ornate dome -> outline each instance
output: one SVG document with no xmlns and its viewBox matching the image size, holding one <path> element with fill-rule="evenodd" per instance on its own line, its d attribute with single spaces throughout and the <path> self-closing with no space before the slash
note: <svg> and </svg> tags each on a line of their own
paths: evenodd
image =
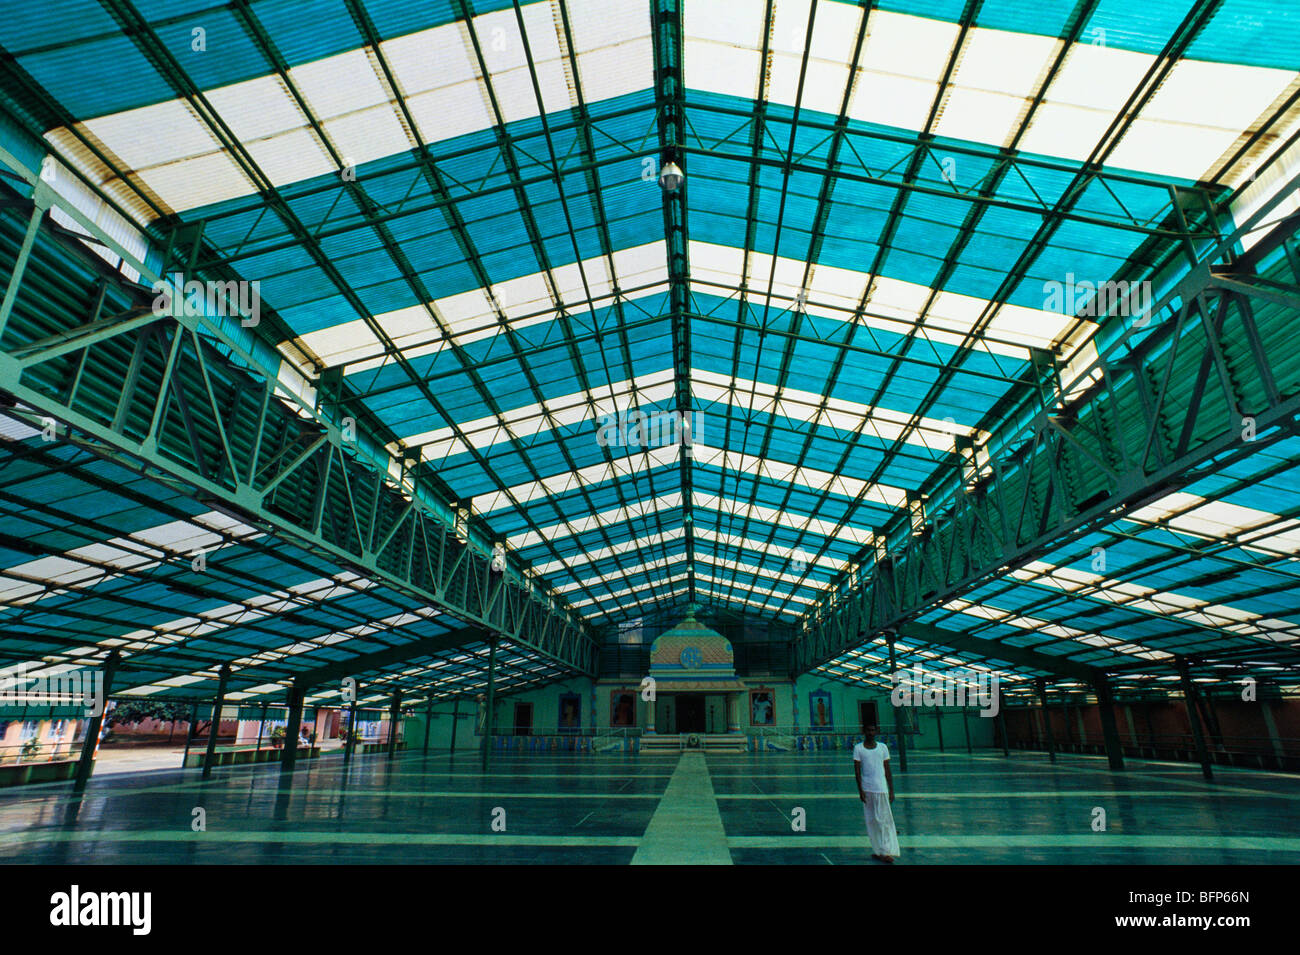
<svg viewBox="0 0 1300 955">
<path fill-rule="evenodd" d="M 652 644 L 650 658 L 650 675 L 662 686 L 674 690 L 741 690 L 745 687 L 737 681 L 734 668 L 734 652 L 729 640 L 696 620 L 699 605 L 691 604 L 683 621 L 659 636 Z"/>
</svg>

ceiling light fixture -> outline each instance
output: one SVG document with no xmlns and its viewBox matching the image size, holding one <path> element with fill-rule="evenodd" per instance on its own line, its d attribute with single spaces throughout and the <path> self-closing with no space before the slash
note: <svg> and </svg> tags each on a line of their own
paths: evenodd
<svg viewBox="0 0 1300 955">
<path fill-rule="evenodd" d="M 680 187 L 685 177 L 681 169 L 674 162 L 669 161 L 662 166 L 659 178 L 659 184 L 664 191 L 670 194 L 676 192 Z"/>
</svg>

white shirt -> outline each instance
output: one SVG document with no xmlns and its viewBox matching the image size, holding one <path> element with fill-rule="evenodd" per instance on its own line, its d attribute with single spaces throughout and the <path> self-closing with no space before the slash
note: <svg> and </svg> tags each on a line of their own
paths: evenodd
<svg viewBox="0 0 1300 955">
<path fill-rule="evenodd" d="M 859 763 L 862 789 L 866 792 L 884 793 L 889 791 L 883 764 L 889 759 L 889 750 L 883 742 L 877 740 L 874 748 L 868 748 L 860 742 L 856 745 L 853 752 L 854 760 Z"/>
</svg>

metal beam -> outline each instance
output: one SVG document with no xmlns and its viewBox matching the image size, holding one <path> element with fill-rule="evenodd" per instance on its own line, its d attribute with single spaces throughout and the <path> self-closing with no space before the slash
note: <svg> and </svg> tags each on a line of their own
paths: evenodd
<svg viewBox="0 0 1300 955">
<path fill-rule="evenodd" d="M 357 701 L 360 694 L 360 685 L 358 682 L 350 707 L 350 712 L 348 728 L 344 748 L 344 757 L 345 763 L 349 762 L 355 749 L 357 730 L 357 711 L 358 705 Z"/>
<path fill-rule="evenodd" d="M 683 66 L 683 16 L 681 0 L 654 0 L 651 11 L 654 63 L 655 102 L 661 151 L 660 166 L 671 161 L 681 168 L 686 177 L 678 188 L 663 194 L 663 220 L 667 250 L 674 377 L 674 406 L 682 421 L 692 422 L 690 289 L 689 245 L 686 198 L 688 194 L 690 169 L 683 149 L 686 139 Z M 681 505 L 686 551 L 684 561 L 688 580 L 687 599 L 694 601 L 696 595 L 694 529 L 692 507 L 693 457 L 688 443 L 682 450 L 679 460 Z"/>
<path fill-rule="evenodd" d="M 222 664 L 219 670 L 218 685 L 212 711 L 212 716 L 206 748 L 202 774 L 202 778 L 206 779 L 210 777 L 215 755 L 218 731 L 230 672 L 230 664 Z"/>
<path fill-rule="evenodd" d="M 78 339 L 79 351 L 69 354 L 62 339 L 12 322 L 0 358 L 0 389 L 19 405 L 8 413 L 38 427 L 47 415 L 69 426 L 69 438 L 135 471 L 176 485 L 244 522 L 361 575 L 535 651 L 581 673 L 594 674 L 595 644 L 578 614 L 510 566 L 505 574 L 492 573 L 490 545 L 458 539 L 450 508 L 409 474 L 402 485 L 389 473 L 390 457 L 349 430 L 354 425 L 281 393 L 277 372 L 250 339 L 231 333 L 228 319 L 180 312 L 105 324 Z M 30 253 L 42 266 L 19 275 L 18 300 L 38 303 L 43 322 L 72 330 L 84 323 L 81 316 L 61 313 L 52 305 L 66 296 L 44 294 L 39 276 L 76 274 L 65 262 L 64 240 L 42 225 Z M 150 374 L 137 377 L 128 391 L 118 361 L 124 349 L 130 355 L 143 338 L 152 356 Z M 81 359 L 75 388 L 68 393 L 66 359 Z M 141 269 L 143 282 L 158 278 L 123 248 L 124 259 Z M 306 420 L 289 406 L 294 402 L 311 417 Z M 282 434 L 278 447 L 263 436 Z"/>
<path fill-rule="evenodd" d="M 462 628 L 445 634 L 411 641 L 405 644 L 386 648 L 346 660 L 334 662 L 301 673 L 294 678 L 294 682 L 305 690 L 349 677 L 378 670 L 390 665 L 421 657 L 432 656 L 439 653 L 483 641 L 487 636 L 476 628 Z"/>
<path fill-rule="evenodd" d="M 1031 668 L 1055 675 L 1092 682 L 1097 672 L 1096 668 L 1065 657 L 967 635 L 928 624 L 912 622 L 905 625 L 898 632 L 902 637 L 921 644 L 947 647 L 951 649 L 979 654 L 985 659 L 996 660 Z"/>
<path fill-rule="evenodd" d="M 486 708 L 481 758 L 481 768 L 485 773 L 490 762 L 491 740 L 494 729 L 495 691 L 495 674 L 498 648 L 497 641 L 493 640 L 491 644 L 488 672 L 488 681 L 486 699 Z"/>
<path fill-rule="evenodd" d="M 1199 715 L 1197 711 L 1198 691 L 1191 677 L 1189 664 L 1184 656 L 1178 656 L 1175 660 L 1179 676 L 1188 718 L 1198 760 L 1201 765 L 1203 776 L 1208 781 L 1213 781 L 1213 769 Z"/>
<path fill-rule="evenodd" d="M 197 721 L 198 703 L 192 703 L 189 718 L 187 724 L 186 743 L 182 761 L 182 769 L 186 765 L 193 740 L 195 728 Z"/>
<path fill-rule="evenodd" d="M 281 759 L 281 778 L 291 778 L 297 755 L 297 742 L 300 731 L 305 693 L 304 688 L 295 682 L 290 688 L 288 696 L 288 710 Z"/>
<path fill-rule="evenodd" d="M 449 755 L 454 756 L 456 747 L 457 726 L 459 717 L 459 712 L 460 696 L 454 697 L 453 716 L 451 735 L 450 751 Z"/>
<path fill-rule="evenodd" d="M 907 728 L 905 724 L 904 712 L 895 704 L 895 724 L 900 767 L 900 772 L 907 773 L 907 749 L 906 732 Z M 889 652 L 889 664 L 892 676 L 898 674 L 895 649 L 896 635 L 891 632 L 887 636 Z M 893 698 L 891 693 L 890 698 L 892 704 Z"/>
<path fill-rule="evenodd" d="M 113 680 L 121 660 L 120 650 L 113 649 L 105 660 L 102 670 L 102 705 L 99 713 L 92 715 L 87 724 L 82 750 L 76 769 L 73 791 L 79 793 L 85 789 L 92 771 L 109 696 L 111 692 Z"/>
<path fill-rule="evenodd" d="M 425 714 L 424 736 L 422 750 L 424 755 L 428 755 L 429 743 L 432 727 L 432 712 L 433 702 L 431 697 L 426 699 Z"/>
<path fill-rule="evenodd" d="M 1046 679 L 1040 677 L 1035 682 L 1036 687 L 1039 697 L 1046 745 L 1050 761 L 1054 763 L 1056 759 L 1055 743 L 1048 706 Z"/>
<path fill-rule="evenodd" d="M 1048 550 L 1104 526 L 1190 482 L 1292 434 L 1300 411 L 1300 366 L 1287 361 L 1297 310 L 1288 305 L 1300 292 L 1300 275 L 1278 278 L 1238 275 L 1228 284 L 1203 263 L 1196 266 L 1156 305 L 1148 322 L 1135 323 L 1094 361 L 1068 393 L 1055 386 L 1027 399 L 1007 420 L 1020 423 L 988 443 L 989 462 L 973 480 L 961 460 L 942 470 L 925 492 L 932 506 L 923 527 L 912 527 L 902 513 L 888 533 L 893 549 L 857 582 L 835 586 L 805 614 L 805 627 L 795 643 L 799 671 L 806 671 L 1020 566 Z M 1205 368 L 1204 388 L 1188 387 L 1186 369 Z M 1263 321 L 1248 301 L 1258 295 L 1272 314 Z M 1189 422 L 1175 433 L 1167 422 Z M 1095 652 L 1095 647 L 1079 644 L 1076 652 Z M 1280 302 L 1279 286 L 1292 290 Z"/>
<path fill-rule="evenodd" d="M 1114 701 L 1107 675 L 1099 672 L 1094 681 L 1098 702 L 1098 708 L 1109 766 L 1112 771 L 1124 771 L 1123 749 L 1119 736 L 1114 711 Z"/>
<path fill-rule="evenodd" d="M 390 761 L 395 756 L 397 739 L 397 725 L 401 715 L 402 690 L 398 689 L 393 693 L 389 716 L 389 729 L 387 743 L 387 757 Z"/>
</svg>

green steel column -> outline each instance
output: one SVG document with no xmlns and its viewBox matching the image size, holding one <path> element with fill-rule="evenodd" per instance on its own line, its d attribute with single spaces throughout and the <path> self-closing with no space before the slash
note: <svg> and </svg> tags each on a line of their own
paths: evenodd
<svg viewBox="0 0 1300 955">
<path fill-rule="evenodd" d="M 197 703 L 192 704 L 190 716 L 187 724 L 186 743 L 182 763 L 182 768 L 184 768 L 188 759 L 197 719 Z"/>
<path fill-rule="evenodd" d="M 296 681 L 290 689 L 288 699 L 288 715 L 285 728 L 284 745 L 281 758 L 281 778 L 291 776 L 296 761 L 297 745 L 302 717 L 305 691 Z"/>
<path fill-rule="evenodd" d="M 100 712 L 91 716 L 87 726 L 81 755 L 77 765 L 74 783 L 74 792 L 81 792 L 85 787 L 91 774 L 100 734 L 113 680 L 121 661 L 120 650 L 114 649 L 109 654 L 102 669 L 102 697 L 99 708 Z"/>
<path fill-rule="evenodd" d="M 259 729 L 257 743 L 257 752 L 260 752 L 268 708 L 268 704 L 264 703 L 259 720 Z"/>
<path fill-rule="evenodd" d="M 1104 742 L 1109 764 L 1111 771 L 1124 771 L 1124 766 L 1122 745 L 1119 736 L 1114 711 L 1114 702 L 1108 678 L 1105 673 L 1099 672 L 1094 679 L 1094 683 L 1098 699 L 1098 706 Z"/>
<path fill-rule="evenodd" d="M 347 727 L 344 748 L 344 759 L 345 763 L 349 762 L 355 750 L 357 730 L 357 700 L 355 695 L 351 702 L 348 729 Z M 354 690 L 359 697 L 360 690 L 359 683 Z"/>
<path fill-rule="evenodd" d="M 1122 708 L 1124 713 L 1128 730 L 1135 747 L 1140 755 L 1140 746 L 1135 724 L 1133 717 L 1132 704 L 1125 704 Z"/>
<path fill-rule="evenodd" d="M 429 740 L 431 735 L 432 725 L 432 700 L 430 696 L 426 701 L 425 716 L 424 738 L 423 743 L 423 754 L 427 755 L 429 747 Z"/>
<path fill-rule="evenodd" d="M 945 749 L 942 726 L 942 706 L 936 706 L 935 710 L 938 747 L 940 752 L 944 752 Z"/>
<path fill-rule="evenodd" d="M 209 735 L 207 741 L 202 776 L 205 780 L 210 777 L 214 756 L 222 709 L 230 671 L 229 663 L 225 663 L 220 667 L 217 691 L 213 706 Z"/>
<path fill-rule="evenodd" d="M 490 643 L 491 647 L 489 661 L 486 709 L 481 757 L 481 769 L 485 772 L 488 767 L 490 759 L 491 739 L 494 727 L 495 685 L 495 670 L 498 642 L 495 636 Z"/>
<path fill-rule="evenodd" d="M 1009 758 L 1009 737 L 1004 709 L 999 705 L 998 719 L 1001 733 L 1001 738 L 1004 757 Z"/>
<path fill-rule="evenodd" d="M 1196 690 L 1191 678 L 1189 667 L 1184 657 L 1176 655 L 1175 659 L 1184 695 L 1184 700 L 1193 735 L 1197 755 L 1201 764 L 1203 776 L 1207 780 L 1213 780 L 1213 770 L 1196 707 Z"/>
<path fill-rule="evenodd" d="M 387 744 L 387 758 L 391 760 L 395 755 L 397 736 L 397 725 L 401 715 L 402 690 L 398 689 L 393 693 L 389 716 L 389 728 Z"/>
<path fill-rule="evenodd" d="M 454 699 L 453 720 L 451 732 L 450 755 L 454 755 L 456 747 L 456 740 L 460 697 L 458 696 Z"/>
<path fill-rule="evenodd" d="M 18 293 L 39 228 L 52 201 L 50 190 L 43 179 L 37 181 L 33 193 L 33 206 L 19 251 L 0 306 L 0 336 L 4 331 L 16 301 Z"/>
<path fill-rule="evenodd" d="M 897 745 L 899 753 L 899 772 L 907 772 L 907 753 L 905 721 L 899 707 L 895 706 L 894 710 Z M 898 671 L 896 665 L 895 642 L 895 635 L 891 632 L 888 636 L 889 660 L 892 679 L 896 679 Z M 797 712 L 795 719 L 797 735 Z"/>
<path fill-rule="evenodd" d="M 1220 753 L 1224 755 L 1230 765 L 1232 765 L 1231 755 L 1226 746 L 1212 695 L 1208 692 L 1204 693 L 1198 693 L 1198 701 L 1201 715 L 1209 737 L 1208 742 L 1213 744 L 1214 748 Z"/>
<path fill-rule="evenodd" d="M 1054 763 L 1056 758 L 1055 744 L 1047 702 L 1047 690 L 1045 678 L 1040 677 L 1035 680 L 1040 700 L 1042 718 L 1046 743 L 1050 761 Z"/>
<path fill-rule="evenodd" d="M 963 706 L 962 711 L 963 723 L 968 754 L 973 756 L 973 750 L 972 739 L 970 729 L 968 709 Z"/>
<path fill-rule="evenodd" d="M 1277 725 L 1268 701 L 1260 700 L 1259 705 L 1262 718 L 1272 746 L 1276 766 L 1280 771 L 1286 767 L 1286 750 L 1281 740 Z"/>
</svg>

